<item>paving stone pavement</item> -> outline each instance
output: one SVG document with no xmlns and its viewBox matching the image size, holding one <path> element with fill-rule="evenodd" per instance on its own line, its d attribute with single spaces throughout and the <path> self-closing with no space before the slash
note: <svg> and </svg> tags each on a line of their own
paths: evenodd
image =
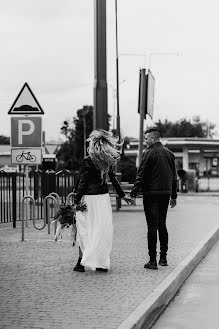
<svg viewBox="0 0 219 329">
<path fill-rule="evenodd" d="M 111 270 L 107 273 L 98 273 L 88 270 L 84 273 L 79 273 L 72 271 L 78 256 L 77 247 L 72 248 L 70 238 L 70 230 L 65 230 L 62 242 L 54 242 L 52 231 L 48 236 L 46 228 L 41 231 L 34 229 L 32 225 L 25 229 L 25 242 L 21 242 L 21 228 L 11 229 L 12 225 L 0 225 L 0 328 L 19 329 L 46 328 L 69 329 L 86 329 L 97 328 L 116 329 L 152 291 L 193 249 L 218 223 L 218 216 L 219 198 L 214 196 L 185 196 L 181 195 L 178 199 L 178 206 L 173 209 L 169 209 L 167 223 L 170 237 L 168 258 L 169 262 L 169 267 L 160 267 L 158 271 L 152 271 L 142 268 L 148 258 L 147 253 L 146 226 L 141 199 L 137 201 L 137 206 L 123 206 L 119 212 L 114 212 L 114 235 L 113 250 L 111 256 Z"/>
</svg>

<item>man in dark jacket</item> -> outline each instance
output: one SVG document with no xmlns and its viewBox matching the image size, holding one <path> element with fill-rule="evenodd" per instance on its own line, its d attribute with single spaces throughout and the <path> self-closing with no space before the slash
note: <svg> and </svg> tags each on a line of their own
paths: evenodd
<svg viewBox="0 0 219 329">
<path fill-rule="evenodd" d="M 143 155 L 141 163 L 139 167 L 134 185 L 130 195 L 134 199 L 140 190 L 143 192 L 143 203 L 148 229 L 148 246 L 150 261 L 143 267 L 150 269 L 157 269 L 156 253 L 157 241 L 157 232 L 158 230 L 160 245 L 160 257 L 159 264 L 162 266 L 167 266 L 167 258 L 166 258 L 168 247 L 168 232 L 166 226 L 166 217 L 169 203 L 172 208 L 176 206 L 177 190 L 177 179 L 174 156 L 172 152 L 160 143 L 160 132 L 155 128 L 151 128 L 145 132 L 145 140 L 147 148 Z"/>
</svg>

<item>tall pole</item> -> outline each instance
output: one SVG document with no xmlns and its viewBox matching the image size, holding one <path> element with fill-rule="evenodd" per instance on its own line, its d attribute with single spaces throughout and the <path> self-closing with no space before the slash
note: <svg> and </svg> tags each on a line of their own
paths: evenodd
<svg viewBox="0 0 219 329">
<path fill-rule="evenodd" d="M 119 98 L 119 64 L 118 45 L 118 35 L 117 16 L 117 0 L 115 0 L 115 12 L 116 30 L 116 88 L 117 94 L 116 92 L 117 100 L 117 106 L 116 125 L 116 133 L 119 139 L 119 143 L 121 141 L 120 124 L 120 117 Z M 118 161 L 116 167 L 117 177 L 120 182 L 121 182 L 121 166 L 120 161 Z M 122 199 L 118 198 L 116 200 L 116 210 L 119 210 L 121 207 L 121 200 Z"/>
<path fill-rule="evenodd" d="M 117 11 L 118 13 L 117 6 L 117 0 L 115 0 L 115 11 L 116 29 L 116 78 L 117 102 L 117 113 L 116 117 L 117 129 L 117 135 L 119 138 L 119 143 L 121 138 L 120 127 L 120 115 L 119 98 L 119 63 L 118 46 L 118 32 L 117 15 Z"/>
<path fill-rule="evenodd" d="M 102 128 L 103 129 L 108 130 L 108 121 L 107 98 L 107 89 L 106 50 L 106 0 L 94 0 L 94 102 L 93 125 L 94 129 Z"/>
<path fill-rule="evenodd" d="M 141 69 L 140 78 L 140 117 L 139 137 L 139 145 L 138 164 L 138 168 L 140 164 L 141 163 L 143 150 L 143 137 L 144 125 L 145 107 L 145 100 L 146 102 L 145 96 L 146 78 L 145 73 L 145 69 Z"/>
<path fill-rule="evenodd" d="M 84 157 L 86 157 L 86 137 L 87 139 L 86 132 L 86 111 L 84 111 L 83 116 L 83 133 L 84 137 L 83 135 L 84 141 Z"/>
<path fill-rule="evenodd" d="M 115 120 L 116 106 L 116 91 L 117 93 L 116 89 L 113 89 L 113 131 L 115 131 Z"/>
</svg>

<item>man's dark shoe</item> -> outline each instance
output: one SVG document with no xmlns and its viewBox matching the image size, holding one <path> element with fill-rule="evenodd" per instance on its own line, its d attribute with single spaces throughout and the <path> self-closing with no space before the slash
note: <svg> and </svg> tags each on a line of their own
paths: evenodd
<svg viewBox="0 0 219 329">
<path fill-rule="evenodd" d="M 84 266 L 80 264 L 81 260 L 81 258 L 79 258 L 77 263 L 73 270 L 76 271 L 81 272 L 85 272 Z"/>
<path fill-rule="evenodd" d="M 158 269 L 157 262 L 154 262 L 150 261 L 144 265 L 144 268 L 151 269 L 155 270 Z"/>
<path fill-rule="evenodd" d="M 160 258 L 159 263 L 159 265 L 164 266 L 168 266 L 167 259 L 165 258 Z"/>
<path fill-rule="evenodd" d="M 96 271 L 103 272 L 108 272 L 108 269 L 100 268 L 96 268 Z"/>
</svg>

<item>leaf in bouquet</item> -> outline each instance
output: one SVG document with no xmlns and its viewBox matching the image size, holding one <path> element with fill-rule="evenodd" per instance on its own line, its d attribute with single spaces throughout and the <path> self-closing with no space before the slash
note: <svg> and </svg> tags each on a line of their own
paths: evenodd
<svg viewBox="0 0 219 329">
<path fill-rule="evenodd" d="M 87 205 L 86 204 L 81 202 L 82 203 L 77 204 L 76 207 L 76 211 L 82 211 L 83 212 L 87 210 Z"/>
<path fill-rule="evenodd" d="M 55 213 L 54 218 L 54 220 L 56 220 L 60 217 L 58 216 L 61 216 L 61 212 L 60 209 Z"/>
</svg>

